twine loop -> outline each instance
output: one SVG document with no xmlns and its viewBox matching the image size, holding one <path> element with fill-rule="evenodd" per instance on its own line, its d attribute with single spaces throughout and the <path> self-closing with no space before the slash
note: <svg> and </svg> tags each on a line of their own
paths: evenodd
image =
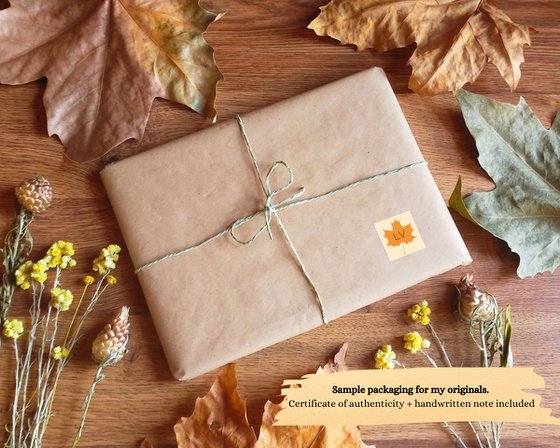
<svg viewBox="0 0 560 448">
<path fill-rule="evenodd" d="M 304 194 L 305 189 L 303 186 L 296 192 L 290 196 L 278 202 L 274 202 L 275 196 L 279 195 L 290 188 L 294 181 L 294 175 L 292 170 L 286 162 L 282 161 L 275 161 L 266 174 L 264 185 L 264 191 L 265 199 L 262 210 L 248 216 L 236 220 L 230 229 L 230 235 L 236 242 L 243 245 L 250 244 L 262 234 L 266 230 L 271 241 L 274 239 L 271 224 L 273 218 L 280 209 L 286 208 L 294 201 Z M 260 216 L 264 215 L 264 223 L 255 231 L 251 237 L 244 239 L 238 236 L 237 230 L 245 224 Z M 271 184 L 274 172 L 279 168 L 283 168 L 287 172 L 289 177 L 287 181 L 275 190 L 272 190 Z"/>
</svg>

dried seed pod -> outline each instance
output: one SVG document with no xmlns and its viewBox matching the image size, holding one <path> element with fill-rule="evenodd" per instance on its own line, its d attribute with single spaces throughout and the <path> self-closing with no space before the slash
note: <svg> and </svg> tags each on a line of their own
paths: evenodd
<svg viewBox="0 0 560 448">
<path fill-rule="evenodd" d="M 474 283 L 472 274 L 467 274 L 462 277 L 460 281 L 456 286 L 458 292 L 457 309 L 456 309 L 458 317 L 464 322 L 479 321 L 490 321 L 494 319 L 498 310 L 497 302 L 494 296 L 487 292 L 478 288 Z"/>
<path fill-rule="evenodd" d="M 129 330 L 129 308 L 125 306 L 115 316 L 103 329 L 97 336 L 92 345 L 92 359 L 99 365 L 103 364 L 110 365 L 114 364 L 121 360 L 125 353 L 128 340 Z"/>
<path fill-rule="evenodd" d="M 53 192 L 49 182 L 44 177 L 35 177 L 24 180 L 20 185 L 16 187 L 15 192 L 17 199 L 24 209 L 34 214 L 38 214 L 44 212 L 52 203 Z"/>
</svg>

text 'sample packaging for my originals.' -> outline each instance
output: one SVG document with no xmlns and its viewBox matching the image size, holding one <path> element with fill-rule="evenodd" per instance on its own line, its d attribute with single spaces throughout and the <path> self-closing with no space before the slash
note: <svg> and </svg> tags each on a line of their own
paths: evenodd
<svg viewBox="0 0 560 448">
<path fill-rule="evenodd" d="M 243 116 L 244 129 L 254 157 L 253 162 L 239 122 L 231 120 L 106 167 L 101 175 L 133 261 L 138 268 L 162 257 L 202 243 L 186 253 L 161 260 L 137 273 L 173 375 L 178 379 L 188 379 L 323 324 L 320 303 L 329 321 L 439 274 L 472 261 L 419 150 L 383 71 L 376 67 Z M 241 244 L 227 231 L 236 221 L 235 234 L 239 240 L 250 240 L 260 228 L 261 232 L 249 244 Z M 266 175 L 275 161 L 282 161 L 268 178 L 270 189 L 267 202 Z M 284 192 L 272 192 L 287 184 L 291 170 L 294 180 Z M 260 168 L 262 183 L 258 179 L 254 161 Z M 260 211 L 251 219 L 239 220 Z"/>
</svg>

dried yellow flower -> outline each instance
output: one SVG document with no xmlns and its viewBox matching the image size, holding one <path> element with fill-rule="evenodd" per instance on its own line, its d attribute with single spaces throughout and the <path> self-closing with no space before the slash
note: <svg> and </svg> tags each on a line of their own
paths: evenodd
<svg viewBox="0 0 560 448">
<path fill-rule="evenodd" d="M 24 330 L 23 321 L 16 319 L 6 320 L 3 325 L 3 330 L 2 332 L 5 337 L 10 338 L 16 340 L 23 334 Z"/>
<path fill-rule="evenodd" d="M 54 360 L 59 360 L 68 357 L 70 352 L 69 352 L 68 348 L 61 346 L 57 346 L 53 348 L 51 355 Z"/>
<path fill-rule="evenodd" d="M 51 245 L 51 246 L 48 250 L 46 255 L 43 259 L 47 263 L 49 268 L 57 267 L 61 269 L 65 269 L 69 267 L 73 267 L 77 264 L 76 260 L 72 258 L 75 254 L 75 251 L 72 243 L 64 241 L 57 241 Z"/>
<path fill-rule="evenodd" d="M 375 366 L 376 369 L 393 369 L 396 363 L 396 354 L 392 349 L 391 345 L 384 345 L 377 350 L 374 356 Z"/>
<path fill-rule="evenodd" d="M 53 288 L 50 292 L 51 295 L 50 306 L 60 311 L 67 311 L 72 303 L 74 297 L 70 290 L 64 289 L 57 287 L 58 288 Z"/>
<path fill-rule="evenodd" d="M 15 190 L 16 197 L 23 208 L 32 213 L 37 214 L 41 213 L 47 209 L 51 205 L 53 193 L 50 185 L 48 181 L 42 177 L 34 177 L 23 181 Z"/>
<path fill-rule="evenodd" d="M 31 277 L 35 280 L 40 283 L 44 283 L 47 279 L 48 264 L 46 260 L 41 259 L 34 263 L 32 267 Z"/>
<path fill-rule="evenodd" d="M 116 285 L 117 283 L 117 278 L 112 275 L 108 275 L 106 279 L 108 284 L 111 285 Z"/>
<path fill-rule="evenodd" d="M 407 310 L 407 316 L 415 322 L 420 323 L 423 325 L 427 325 L 431 322 L 429 317 L 431 313 L 431 309 L 430 309 L 427 301 L 424 300 L 414 305 Z"/>
<path fill-rule="evenodd" d="M 125 353 L 129 334 L 129 308 L 125 306 L 115 316 L 103 329 L 97 336 L 92 345 L 92 359 L 99 365 L 103 364 L 108 366 L 116 363 L 121 360 Z"/>
<path fill-rule="evenodd" d="M 31 274 L 33 270 L 33 263 L 31 260 L 27 260 L 21 265 L 17 268 L 15 272 L 16 284 L 25 290 L 29 289 L 31 285 Z"/>
<path fill-rule="evenodd" d="M 119 259 L 119 254 L 121 250 L 120 245 L 112 244 L 101 250 L 99 256 L 93 261 L 93 265 L 92 270 L 102 275 L 106 274 L 108 272 L 112 269 L 116 268 L 116 263 Z"/>
<path fill-rule="evenodd" d="M 83 277 L 83 281 L 85 285 L 89 285 L 93 284 L 95 280 L 94 277 L 90 276 L 91 275 L 87 275 Z"/>
<path fill-rule="evenodd" d="M 404 348 L 414 354 L 423 349 L 426 349 L 430 347 L 430 341 L 427 339 L 423 339 L 421 335 L 417 331 L 407 333 L 403 336 Z"/>
</svg>

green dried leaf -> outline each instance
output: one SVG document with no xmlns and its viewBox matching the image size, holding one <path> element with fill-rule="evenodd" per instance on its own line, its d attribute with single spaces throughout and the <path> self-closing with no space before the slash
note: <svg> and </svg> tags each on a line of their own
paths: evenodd
<svg viewBox="0 0 560 448">
<path fill-rule="evenodd" d="M 496 188 L 489 192 L 476 192 L 464 200 L 464 206 L 474 221 L 497 237 L 506 241 L 511 249 L 520 255 L 520 264 L 517 271 L 519 277 L 524 278 L 548 271 L 553 272 L 560 264 L 560 113 L 556 118 L 550 130 L 544 128 L 522 97 L 517 106 L 502 103 L 462 90 L 457 96 L 466 124 L 476 141 L 480 164 L 495 182 Z M 454 191 L 454 202 L 449 204 L 461 213 L 461 207 L 456 197 L 461 194 Z"/>
</svg>

